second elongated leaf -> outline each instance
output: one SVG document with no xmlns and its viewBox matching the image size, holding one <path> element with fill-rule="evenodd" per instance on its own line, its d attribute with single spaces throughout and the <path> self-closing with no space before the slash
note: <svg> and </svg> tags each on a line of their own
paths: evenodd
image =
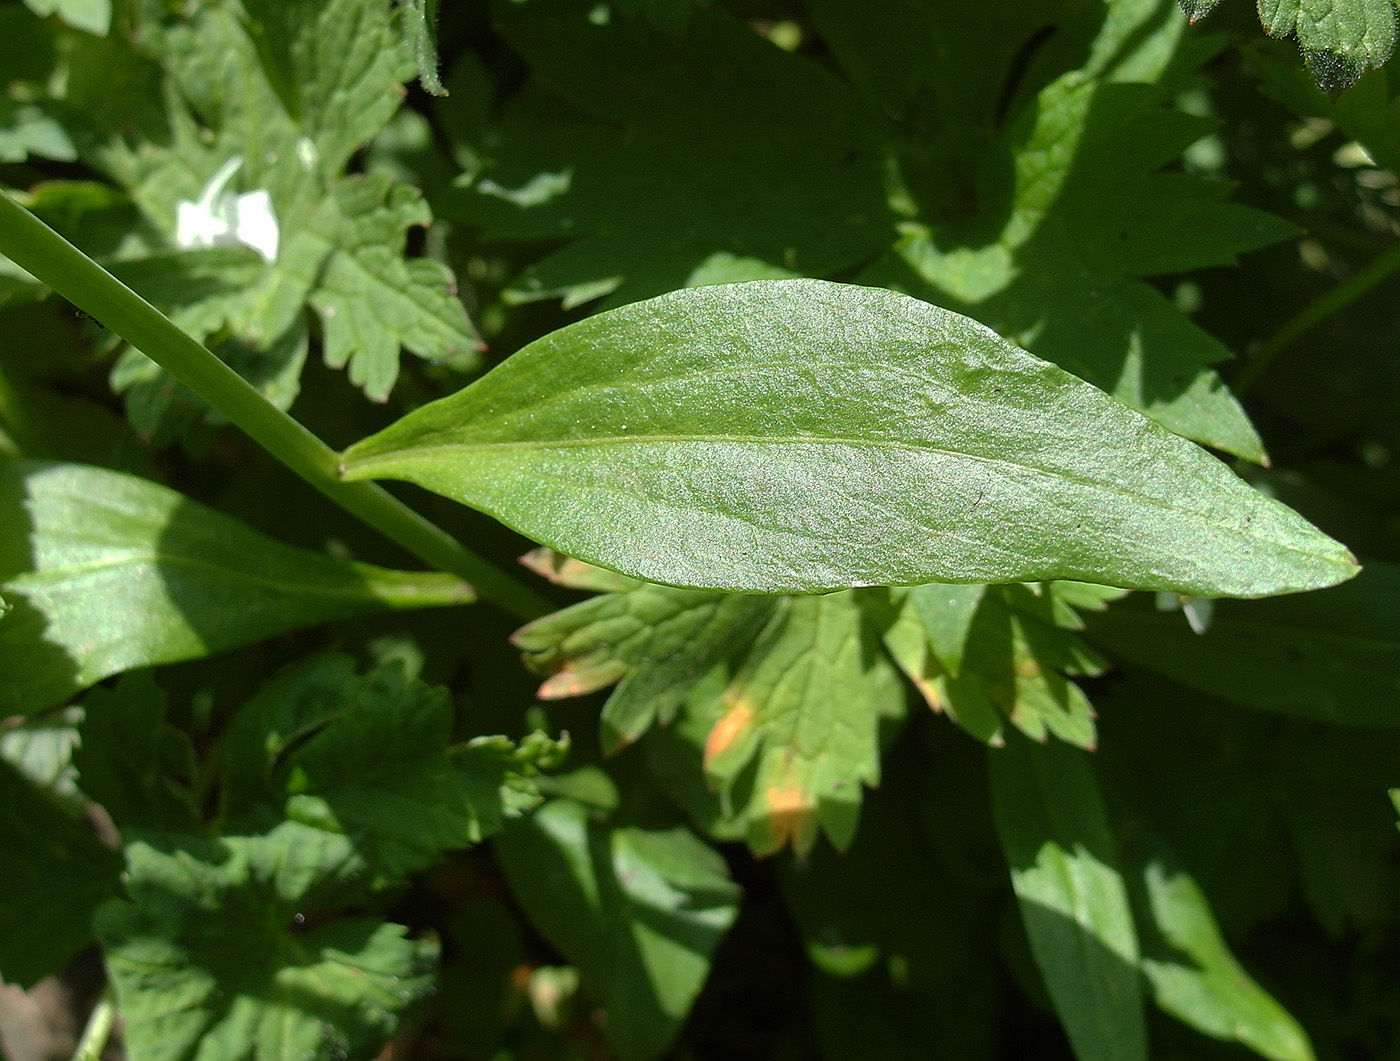
<svg viewBox="0 0 1400 1061">
<path fill-rule="evenodd" d="M 684 290 L 596 316 L 544 337 L 460 393 L 424 407 L 345 452 L 346 478 L 404 478 L 470 505 L 574 557 L 654 581 L 701 588 L 771 592 L 819 592 L 847 586 L 1027 581 L 1057 578 L 1209 595 L 1258 596 L 1335 584 L 1356 572 L 1352 555 L 1286 508 L 1251 489 L 1214 458 L 1060 369 L 1030 356 L 969 319 L 896 293 L 812 280 L 779 280 Z"/>
<path fill-rule="evenodd" d="M 104 678 L 125 670 L 201 657 L 300 627 L 377 610 L 457 604 L 473 599 L 470 588 L 449 574 L 397 572 L 285 546 L 230 518 L 145 479 L 85 465 L 28 461 L 0 461 L 0 583 L 13 610 L 0 631 L 0 717 L 37 712 Z"/>
<path fill-rule="evenodd" d="M 992 799 L 998 831 L 1031 946 L 1046 987 L 1079 1061 L 1146 1061 L 1148 1054 L 1138 970 L 1139 950 L 1129 900 L 1093 767 L 1083 753 L 1054 742 L 1042 748 L 1016 737 L 989 756 Z"/>
</svg>

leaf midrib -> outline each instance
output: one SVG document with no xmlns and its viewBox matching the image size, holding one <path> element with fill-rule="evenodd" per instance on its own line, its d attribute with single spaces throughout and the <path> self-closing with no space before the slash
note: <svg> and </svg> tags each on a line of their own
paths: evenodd
<svg viewBox="0 0 1400 1061">
<path fill-rule="evenodd" d="M 55 569 L 18 572 L 2 584 L 21 593 L 23 585 L 43 585 L 61 582 L 66 579 L 128 566 L 158 567 L 163 566 L 184 566 L 263 588 L 302 595 L 364 600 L 379 602 L 393 599 L 397 594 L 390 589 L 387 596 L 382 596 L 369 587 L 374 584 L 366 580 L 362 589 L 347 587 L 312 587 L 305 583 L 280 582 L 270 578 L 211 563 L 201 559 L 170 554 L 145 554 L 136 556 L 70 565 Z"/>
<path fill-rule="evenodd" d="M 1314 551 L 1272 538 L 1264 538 L 1243 528 L 1220 523 L 1210 518 L 1208 513 L 1127 489 L 1118 484 L 996 457 L 992 457 L 934 446 L 921 446 L 895 440 L 854 439 L 835 436 L 710 435 L 692 434 L 596 436 L 590 438 L 469 443 L 452 443 L 430 446 L 420 444 L 382 456 L 360 458 L 346 463 L 346 471 L 371 472 L 377 466 L 416 463 L 436 455 L 442 456 L 463 451 L 538 451 L 634 444 L 662 444 L 681 443 L 799 446 L 842 446 L 851 448 L 892 449 L 1019 469 L 1038 476 L 1098 489 L 1175 514 L 1187 514 L 1210 526 L 1244 540 L 1264 541 L 1299 554 L 1332 561 L 1339 560 L 1334 554 Z"/>
</svg>

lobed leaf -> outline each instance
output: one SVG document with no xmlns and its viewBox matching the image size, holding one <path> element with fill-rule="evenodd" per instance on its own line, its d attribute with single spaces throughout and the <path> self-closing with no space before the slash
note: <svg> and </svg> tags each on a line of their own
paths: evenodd
<svg viewBox="0 0 1400 1061">
<path fill-rule="evenodd" d="M 704 746 L 705 774 L 719 786 L 722 801 L 733 804 L 737 818 L 745 823 L 749 845 L 756 854 L 770 854 L 790 844 L 799 857 L 808 853 L 821 830 L 839 850 L 848 847 L 854 837 L 864 786 L 879 783 L 880 724 L 903 715 L 904 697 L 891 662 L 876 648 L 876 633 L 865 618 L 854 593 L 792 598 L 782 599 L 714 705 L 713 723 Z"/>
<path fill-rule="evenodd" d="M 938 649 L 949 630 L 948 600 L 941 591 L 963 587 L 926 586 L 892 594 L 889 611 L 884 609 L 884 641 L 889 652 L 934 711 L 943 712 L 976 739 L 999 747 L 1003 742 L 1003 721 L 1008 721 L 1032 740 L 1043 741 L 1049 735 L 1087 749 L 1096 745 L 1094 713 L 1086 696 L 1072 678 L 1102 674 L 1104 664 L 1077 636 L 1082 624 L 1055 584 L 1043 587 L 988 587 L 970 617 L 963 610 L 965 602 L 952 597 L 954 634 L 967 621 L 967 653 L 958 672 L 942 665 Z"/>
<path fill-rule="evenodd" d="M 372 1058 L 400 1025 L 406 1011 L 430 992 L 436 945 L 408 938 L 404 927 L 361 917 L 322 921 L 318 916 L 356 893 L 355 878 L 364 871 L 348 839 L 294 823 L 283 823 L 266 835 L 206 839 L 162 833 L 136 838 L 127 844 L 126 899 L 112 899 L 98 912 L 98 932 L 122 1016 L 127 1050 L 146 1061 L 220 1061 L 238 1058 L 273 1061 L 296 1057 Z"/>
<path fill-rule="evenodd" d="M 1357 570 L 1351 554 L 1285 507 L 1254 491 L 1213 458 L 1054 366 L 1039 361 L 966 318 L 891 292 L 806 280 L 779 280 L 681 291 L 593 317 L 544 337 L 459 393 L 421 408 L 344 453 L 346 479 L 403 478 L 475 507 L 569 555 L 651 581 L 707 589 L 811 593 L 849 586 L 1062 579 L 1208 595 L 1260 596 L 1334 584 Z"/>
<path fill-rule="evenodd" d="M 618 682 L 602 713 L 604 751 L 610 754 L 635 741 L 656 721 L 667 724 L 692 686 L 717 664 L 742 654 L 772 613 L 774 603 L 763 598 L 695 592 L 634 583 L 634 588 L 599 596 L 529 624 L 514 635 L 511 641 L 525 652 L 528 665 L 549 675 L 539 691 L 540 698 L 550 699 L 581 695 Z"/>
<path fill-rule="evenodd" d="M 0 584 L 13 608 L 0 629 L 0 671 L 14 676 L 0 687 L 0 715 L 28 714 L 59 703 L 75 692 L 120 671 L 205 656 L 303 626 L 373 611 L 458 604 L 473 599 L 469 588 L 453 576 L 392 571 L 287 547 L 149 480 L 85 465 L 5 460 L 0 467 Z"/>
<path fill-rule="evenodd" d="M 223 812 L 229 825 L 255 824 L 271 814 L 351 838 L 376 887 L 391 886 L 439 860 L 446 851 L 465 848 L 500 830 L 505 820 L 535 805 L 540 800 L 530 779 L 536 760 L 546 751 L 525 741 L 519 749 L 503 738 L 483 737 L 464 743 L 453 742 L 454 711 L 447 690 L 406 678 L 398 666 L 386 666 L 363 676 L 355 674 L 353 661 L 343 655 L 327 655 L 307 662 L 279 676 L 241 709 L 227 736 Z"/>
</svg>

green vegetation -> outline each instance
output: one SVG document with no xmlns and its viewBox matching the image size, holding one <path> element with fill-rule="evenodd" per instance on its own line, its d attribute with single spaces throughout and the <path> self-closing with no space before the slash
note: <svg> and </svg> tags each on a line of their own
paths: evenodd
<svg viewBox="0 0 1400 1061">
<path fill-rule="evenodd" d="M 343 1058 L 1265 1058 L 1276 1061 L 1400 1056 L 1400 837 L 1400 757 L 1400 375 L 1396 369 L 1400 107 L 1393 0 L 1173 3 L 1163 0 L 821 0 L 122 0 L 0 0 L 0 978 L 21 986 L 86 965 L 107 979 L 79 1053 L 96 1058 L 109 1038 L 132 1061 Z"/>
</svg>

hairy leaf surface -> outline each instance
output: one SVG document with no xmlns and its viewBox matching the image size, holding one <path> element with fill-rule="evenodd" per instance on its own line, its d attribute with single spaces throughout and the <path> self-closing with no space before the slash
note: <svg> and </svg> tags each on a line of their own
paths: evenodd
<svg viewBox="0 0 1400 1061">
<path fill-rule="evenodd" d="M 529 777 L 542 748 L 518 750 L 503 738 L 480 738 L 463 744 L 452 741 L 454 713 L 447 690 L 408 679 L 398 667 L 389 666 L 358 676 L 349 657 L 330 655 L 310 661 L 282 675 L 244 706 L 228 734 L 223 812 L 231 825 L 256 823 L 269 813 L 350 837 L 379 884 L 391 885 L 438 860 L 445 851 L 468 847 L 500 829 L 505 820 L 539 801 Z"/>
<path fill-rule="evenodd" d="M 793 279 L 686 290 L 590 318 L 542 338 L 463 391 L 417 410 L 345 452 L 346 478 L 403 478 L 473 506 L 569 555 L 648 580 L 696 588 L 806 593 L 850 586 L 1066 579 L 1212 595 L 1258 596 L 1333 584 L 1356 571 L 1349 553 L 1283 506 L 1254 491 L 1214 459 L 1074 377 L 1015 348 L 971 320 L 893 292 Z"/>
<path fill-rule="evenodd" d="M 110 900 L 98 913 L 98 932 L 123 1018 L 125 1042 L 133 1055 L 157 1061 L 247 1058 L 264 1061 L 316 1056 L 371 1057 L 399 1027 L 402 1014 L 430 991 L 437 947 L 429 942 L 410 940 L 402 926 L 367 918 L 343 918 L 320 923 L 317 916 L 358 894 L 364 868 L 348 839 L 295 823 L 284 823 L 266 835 L 205 838 L 154 833 L 127 843 L 127 898 Z"/>
</svg>

